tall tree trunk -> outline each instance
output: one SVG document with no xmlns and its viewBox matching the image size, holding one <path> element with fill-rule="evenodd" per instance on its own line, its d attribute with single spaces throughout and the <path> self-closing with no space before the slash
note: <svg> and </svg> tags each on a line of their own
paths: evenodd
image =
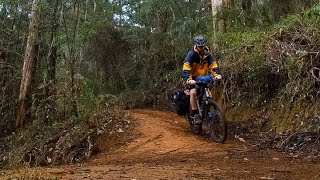
<svg viewBox="0 0 320 180">
<path fill-rule="evenodd" d="M 6 83 L 6 74 L 7 64 L 7 60 L 5 51 L 1 49 L 1 45 L 0 47 L 0 87 L 4 87 Z"/>
<path fill-rule="evenodd" d="M 44 87 L 44 93 L 46 105 L 45 114 L 46 112 L 44 123 L 49 123 L 52 112 L 52 111 L 56 108 L 51 106 L 50 97 L 56 93 L 56 87 L 55 89 L 56 79 L 56 69 L 57 49 L 56 36 L 59 25 L 58 24 L 58 14 L 59 0 L 53 0 L 55 1 L 50 1 L 50 5 L 54 7 L 52 14 L 51 25 L 50 39 L 49 50 L 46 59 L 47 73 L 45 78 Z"/>
<path fill-rule="evenodd" d="M 220 32 L 221 27 L 218 26 L 221 26 L 221 22 L 219 22 L 217 21 L 217 17 L 216 17 L 219 10 L 221 9 L 223 2 L 222 0 L 211 0 L 212 8 L 213 25 L 213 34 L 214 32 L 213 39 L 213 46 L 216 46 L 215 41 L 217 34 L 218 33 Z"/>
<path fill-rule="evenodd" d="M 80 2 L 76 2 L 74 5 L 75 9 L 74 13 L 76 18 L 74 31 L 73 38 L 73 45 L 72 49 L 73 49 L 72 53 L 73 53 L 71 60 L 70 68 L 71 76 L 71 88 L 73 112 L 72 112 L 75 117 L 77 117 L 79 116 L 78 109 L 79 89 L 79 77 L 75 78 L 77 73 L 77 64 L 79 63 L 80 53 L 80 47 L 79 37 L 80 39 L 79 33 L 80 29 L 81 11 L 81 4 Z"/>
<path fill-rule="evenodd" d="M 235 0 L 223 0 L 223 7 L 226 8 L 230 9 L 234 7 L 235 3 Z"/>
<path fill-rule="evenodd" d="M 233 0 L 211 0 L 212 4 L 212 10 L 213 22 L 213 26 L 215 31 L 215 35 L 217 33 L 222 33 L 226 31 L 226 24 L 228 20 L 228 19 L 221 20 L 217 21 L 216 16 L 219 10 L 221 10 L 221 6 L 222 7 L 229 9 L 233 8 L 235 4 L 235 1 Z"/>
<path fill-rule="evenodd" d="M 53 89 L 54 89 L 53 86 L 55 83 L 56 68 L 57 48 L 56 40 L 55 40 L 57 32 L 58 26 L 58 22 L 57 24 L 58 19 L 57 14 L 58 12 L 59 0 L 55 0 L 55 3 L 52 3 L 53 6 L 54 4 L 54 8 L 52 16 L 51 34 L 50 37 L 50 46 L 47 58 L 47 74 L 45 86 L 45 96 L 48 97 L 54 94 Z"/>
<path fill-rule="evenodd" d="M 1 86 L 0 93 L 0 100 L 1 102 L 5 102 L 6 92 L 6 88 L 5 88 L 7 83 L 6 82 L 7 79 L 9 79 L 9 76 L 7 74 L 7 56 L 5 50 L 1 49 L 1 46 L 0 48 L 0 88 Z M 2 117 L 5 111 L 4 106 L 3 107 L 1 103 L 0 105 L 0 117 L 2 120 Z"/>
<path fill-rule="evenodd" d="M 227 29 L 228 25 L 232 24 L 232 18 L 229 14 L 231 13 L 227 13 L 227 17 L 225 14 L 223 17 L 223 22 L 222 20 L 223 25 L 220 27 L 222 28 L 221 32 L 227 32 Z M 223 0 L 223 7 L 226 11 L 228 9 L 229 11 L 233 9 L 235 5 L 235 0 Z"/>
<path fill-rule="evenodd" d="M 26 116 L 28 109 L 28 104 L 30 100 L 31 87 L 32 83 L 32 76 L 34 68 L 35 58 L 35 45 L 37 38 L 39 22 L 39 16 L 40 14 L 38 5 L 40 4 L 40 0 L 34 0 L 33 2 L 30 22 L 29 27 L 29 35 L 27 41 L 26 49 L 25 51 L 24 62 L 21 81 L 20 90 L 19 101 L 17 110 L 16 121 L 16 129 L 21 129 L 24 124 L 26 120 Z"/>
<path fill-rule="evenodd" d="M 245 20 L 246 24 L 251 24 L 252 22 L 251 12 L 252 8 L 252 0 L 242 0 L 242 8 L 245 13 Z"/>
<path fill-rule="evenodd" d="M 212 16 L 215 18 L 216 15 L 222 6 L 223 2 L 222 0 L 211 0 L 212 4 Z"/>
</svg>

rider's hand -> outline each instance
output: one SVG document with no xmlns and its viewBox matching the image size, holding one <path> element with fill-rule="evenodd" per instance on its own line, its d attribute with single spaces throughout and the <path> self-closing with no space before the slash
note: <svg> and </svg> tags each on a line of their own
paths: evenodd
<svg viewBox="0 0 320 180">
<path fill-rule="evenodd" d="M 196 81 L 194 80 L 187 80 L 187 84 L 190 85 L 195 85 L 196 83 Z"/>
<path fill-rule="evenodd" d="M 218 75 L 214 77 L 218 80 L 222 80 L 222 76 L 220 75 Z"/>
</svg>

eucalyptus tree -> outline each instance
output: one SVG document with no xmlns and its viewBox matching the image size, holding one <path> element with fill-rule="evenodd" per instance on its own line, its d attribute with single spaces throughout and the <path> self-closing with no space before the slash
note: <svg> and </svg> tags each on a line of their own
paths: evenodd
<svg viewBox="0 0 320 180">
<path fill-rule="evenodd" d="M 35 48 L 35 44 L 37 39 L 39 23 L 40 12 L 38 7 L 41 2 L 41 0 L 34 0 L 33 2 L 30 22 L 29 29 L 29 33 L 25 51 L 24 62 L 22 73 L 22 77 L 20 89 L 19 101 L 16 120 L 16 127 L 17 129 L 21 128 L 25 121 L 28 107 L 28 101 L 30 97 L 32 81 L 32 77 L 35 64 L 34 65 L 36 56 L 35 55 L 36 51 Z"/>
</svg>

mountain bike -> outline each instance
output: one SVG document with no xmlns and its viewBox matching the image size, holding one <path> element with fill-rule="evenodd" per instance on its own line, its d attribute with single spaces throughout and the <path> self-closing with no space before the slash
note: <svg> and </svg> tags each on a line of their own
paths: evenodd
<svg viewBox="0 0 320 180">
<path fill-rule="evenodd" d="M 225 116 L 221 107 L 214 99 L 212 96 L 210 89 L 214 86 L 215 78 L 211 76 L 203 76 L 197 78 L 196 81 L 197 96 L 196 99 L 198 111 L 198 114 L 195 115 L 194 118 L 191 118 L 189 113 L 185 115 L 190 125 L 192 131 L 196 134 L 201 134 L 203 124 L 207 127 L 209 131 L 210 139 L 218 143 L 223 143 L 226 138 L 227 133 Z"/>
</svg>

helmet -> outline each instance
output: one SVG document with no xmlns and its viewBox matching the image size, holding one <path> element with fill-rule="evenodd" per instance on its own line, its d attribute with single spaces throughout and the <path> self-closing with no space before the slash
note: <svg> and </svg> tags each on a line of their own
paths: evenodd
<svg viewBox="0 0 320 180">
<path fill-rule="evenodd" d="M 205 37 L 204 37 L 201 35 L 197 36 L 194 38 L 194 40 L 196 45 L 199 46 L 205 46 Z"/>
</svg>

